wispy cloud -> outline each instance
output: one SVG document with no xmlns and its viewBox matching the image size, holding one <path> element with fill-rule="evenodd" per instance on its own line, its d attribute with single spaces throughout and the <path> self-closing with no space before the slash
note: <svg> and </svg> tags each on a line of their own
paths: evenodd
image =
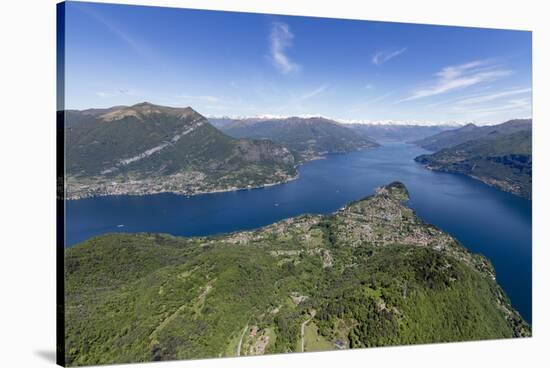
<svg viewBox="0 0 550 368">
<path fill-rule="evenodd" d="M 461 105 L 453 107 L 450 111 L 452 112 L 461 113 L 474 114 L 478 116 L 485 116 L 506 111 L 515 111 L 530 112 L 531 108 L 531 100 L 528 96 L 527 98 L 520 98 L 508 100 L 498 104 L 490 106 L 481 106 L 472 108 L 470 105 L 466 106 Z"/>
<path fill-rule="evenodd" d="M 369 104 L 374 104 L 386 99 L 394 93 L 392 92 L 387 92 L 389 93 L 382 94 L 375 97 L 366 101 Z"/>
<path fill-rule="evenodd" d="M 122 96 L 133 96 L 137 95 L 136 93 L 130 90 L 122 89 L 113 89 L 111 90 L 99 91 L 95 93 L 98 97 L 105 98 L 112 98 Z"/>
<path fill-rule="evenodd" d="M 292 41 L 294 36 L 287 24 L 279 22 L 272 23 L 272 26 L 270 36 L 270 56 L 273 63 L 276 68 L 283 73 L 286 74 L 300 70 L 300 65 L 299 65 L 291 60 L 286 53 L 287 49 L 292 46 Z"/>
<path fill-rule="evenodd" d="M 204 94 L 180 94 L 170 97 L 171 104 L 177 106 L 190 106 L 207 115 L 219 114 L 220 111 L 248 111 L 255 108 L 255 106 L 251 106 L 239 96 L 230 96 L 230 97 L 221 95 L 219 96 Z"/>
<path fill-rule="evenodd" d="M 407 97 L 397 102 L 403 102 L 438 95 L 455 90 L 460 89 L 495 80 L 509 75 L 512 71 L 500 69 L 486 61 L 479 60 L 466 63 L 459 65 L 446 67 L 435 74 L 436 79 L 430 83 L 427 87 L 420 88 L 414 91 Z"/>
<path fill-rule="evenodd" d="M 438 108 L 442 106 L 450 107 L 454 106 L 467 105 L 476 105 L 497 100 L 500 100 L 511 96 L 527 94 L 531 92 L 531 88 L 516 88 L 518 89 L 507 90 L 498 92 L 486 93 L 480 93 L 470 94 L 466 96 L 459 96 L 449 99 L 441 101 L 427 103 L 424 107 L 429 109 Z M 481 88 L 486 90 L 487 88 Z M 490 90 L 494 92 L 494 89 Z"/>
<path fill-rule="evenodd" d="M 303 93 L 294 100 L 297 102 L 303 102 L 307 100 L 311 99 L 321 94 L 327 90 L 328 86 L 326 85 L 322 85 L 312 90 L 308 91 L 307 91 Z"/>
<path fill-rule="evenodd" d="M 390 60 L 391 59 L 400 55 L 407 51 L 407 48 L 400 48 L 402 49 L 387 51 L 378 51 L 373 55 L 372 59 L 372 63 L 376 65 L 380 65 Z"/>
<path fill-rule="evenodd" d="M 368 98 L 360 103 L 355 105 L 348 110 L 351 113 L 355 113 L 366 110 L 371 110 L 375 108 L 378 109 L 383 108 L 386 106 L 379 103 L 391 96 L 395 92 L 391 91 L 386 93 L 377 95 L 372 97 L 373 98 Z"/>
<path fill-rule="evenodd" d="M 141 40 L 138 40 L 126 30 L 111 19 L 105 16 L 91 7 L 87 6 L 81 6 L 80 8 L 96 21 L 103 25 L 111 33 L 124 43 L 138 55 L 145 59 L 151 60 L 153 53 Z"/>
<path fill-rule="evenodd" d="M 499 92 L 494 93 L 490 94 L 480 95 L 464 98 L 456 103 L 463 105 L 468 105 L 479 104 L 496 100 L 511 96 L 520 95 L 526 94 L 531 92 L 531 88 L 525 88 L 521 89 L 518 89 Z"/>
<path fill-rule="evenodd" d="M 312 88 L 296 92 L 292 91 L 288 92 L 281 91 L 280 98 L 276 101 L 271 101 L 274 105 L 266 111 L 269 111 L 278 114 L 282 113 L 296 115 L 309 113 L 312 111 L 307 111 L 306 107 L 316 103 L 315 99 L 329 90 L 329 86 L 325 84 Z"/>
</svg>

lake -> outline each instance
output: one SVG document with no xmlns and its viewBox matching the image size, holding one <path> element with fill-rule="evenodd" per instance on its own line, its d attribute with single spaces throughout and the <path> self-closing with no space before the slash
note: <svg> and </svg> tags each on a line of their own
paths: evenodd
<svg viewBox="0 0 550 368">
<path fill-rule="evenodd" d="M 531 322 L 532 294 L 531 263 L 532 221 L 531 202 L 491 187 L 462 175 L 432 172 L 415 162 L 412 158 L 428 152 L 408 143 L 388 143 L 379 148 L 345 154 L 332 154 L 323 159 L 310 162 L 300 167 L 298 179 L 285 184 L 259 189 L 199 195 L 190 197 L 167 194 L 144 196 L 118 196 L 66 201 L 66 245 L 70 246 L 94 236 L 110 232 L 160 232 L 184 236 L 206 235 L 255 228 L 286 218 L 306 213 L 327 213 L 335 211 L 347 203 L 374 193 L 375 188 L 397 180 L 403 182 L 409 190 L 411 199 L 408 203 L 424 221 L 430 223 L 451 234 L 469 249 L 490 259 L 496 269 L 497 280 L 510 298 L 513 305 L 527 321 Z"/>
</svg>

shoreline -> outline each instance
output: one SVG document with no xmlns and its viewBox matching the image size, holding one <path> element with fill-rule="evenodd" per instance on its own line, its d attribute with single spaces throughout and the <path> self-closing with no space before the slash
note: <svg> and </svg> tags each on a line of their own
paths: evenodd
<svg viewBox="0 0 550 368">
<path fill-rule="evenodd" d="M 428 165 L 430 164 L 425 164 L 418 162 L 420 164 L 426 169 L 434 172 L 445 173 L 449 174 L 462 175 L 469 178 L 481 183 L 489 187 L 494 188 L 502 192 L 507 193 L 519 198 L 527 200 L 532 202 L 532 197 L 528 196 L 522 195 L 520 191 L 507 190 L 508 187 L 501 184 L 497 181 L 488 179 L 470 174 L 461 172 L 444 169 L 439 168 Z"/>
<path fill-rule="evenodd" d="M 484 274 L 498 285 L 496 295 L 501 305 L 506 313 L 506 318 L 511 325 L 517 321 L 517 317 L 525 321 L 528 326 L 532 326 L 530 322 L 527 322 L 516 308 L 512 305 L 508 295 L 502 286 L 497 280 L 494 269 L 489 258 L 481 253 L 476 253 L 456 238 L 453 234 L 442 230 L 438 227 L 427 222 L 421 217 L 413 211 L 412 214 L 416 219 L 419 226 L 425 227 L 431 229 L 435 229 L 436 234 L 430 233 L 432 236 L 439 235 L 447 237 L 452 240 L 452 244 L 447 246 L 442 247 L 439 245 L 434 246 L 434 250 L 447 252 L 451 256 L 464 262 L 473 269 Z M 392 182 L 392 183 L 379 187 L 375 193 L 356 201 L 352 201 L 346 204 L 343 208 L 327 214 L 321 214 L 315 215 L 307 214 L 305 215 L 320 218 L 333 215 L 344 215 L 351 212 L 351 208 L 361 202 L 368 201 L 376 201 L 382 199 L 383 203 L 393 202 L 396 207 L 391 207 L 401 215 L 401 208 L 411 208 L 404 202 L 408 202 L 408 192 L 405 192 L 404 197 L 399 193 L 402 189 L 398 187 L 399 192 L 390 190 L 394 184 L 402 184 L 399 182 Z M 177 238 L 206 238 L 214 236 L 220 236 L 227 237 L 229 243 L 234 244 L 242 244 L 243 241 L 248 242 L 249 237 L 256 232 L 265 230 L 271 226 L 280 226 L 298 221 L 310 221 L 302 216 L 304 215 L 298 215 L 281 220 L 274 223 L 247 230 L 240 230 L 202 236 L 191 236 L 173 235 L 166 233 Z M 130 233 L 133 234 L 149 234 L 145 232 Z M 513 337 L 522 337 L 518 331 L 518 335 Z M 468 259 L 461 258 L 464 254 Z M 98 235 L 103 236 L 110 233 Z M 303 323 L 302 327 L 308 322 Z"/>
<path fill-rule="evenodd" d="M 243 195 L 247 196 L 258 197 L 256 196 L 262 197 L 266 195 L 271 196 L 271 192 L 279 192 L 280 189 L 271 189 L 273 190 L 262 192 L 256 192 L 233 194 L 227 194 L 220 196 L 205 196 L 194 199 L 185 199 L 185 197 L 160 196 L 156 197 L 142 197 L 144 201 L 148 202 L 150 198 L 155 201 L 160 200 L 169 202 L 172 201 L 189 201 L 188 203 L 202 202 L 203 200 L 208 201 L 217 201 L 220 197 L 236 198 L 232 201 L 231 199 L 228 203 L 235 203 L 236 199 Z M 210 228 L 205 228 L 207 233 L 201 231 L 197 233 L 189 234 L 185 234 L 189 231 L 174 226 L 167 229 L 163 229 L 162 231 L 157 231 L 159 232 L 171 234 L 175 236 L 201 236 L 210 235 Z M 412 164 L 420 164 L 413 161 L 414 155 L 410 155 L 411 151 L 413 153 L 417 151 L 411 148 L 414 146 L 406 144 L 406 152 L 401 156 L 401 149 L 397 146 L 395 152 L 399 155 L 398 159 L 401 161 L 406 160 L 407 163 Z M 73 237 L 76 241 L 70 244 L 75 244 L 92 236 L 98 235 L 102 232 L 91 231 L 88 235 L 88 233 L 77 234 Z M 249 228 L 243 228 L 240 223 L 242 221 L 238 220 L 235 225 L 232 223 L 227 230 L 224 230 L 223 233 L 228 232 L 232 232 L 246 230 Z M 472 187 L 475 191 L 475 193 L 483 193 L 483 187 L 478 184 L 476 186 L 477 179 L 475 182 L 468 180 L 465 184 L 468 188 Z M 478 245 L 476 241 L 468 242 L 464 244 L 467 248 L 471 250 L 476 249 L 475 252 L 485 254 L 485 250 L 481 249 L 478 249 Z M 521 301 L 517 302 L 514 298 L 514 305 L 518 308 L 523 311 L 525 308 L 524 312 L 528 318 L 530 315 L 528 311 L 529 307 L 527 306 L 523 307 L 525 303 Z M 125 196 L 121 196 L 120 199 L 115 198 L 110 200 L 108 198 L 104 203 L 111 202 L 114 204 L 120 200 L 125 202 L 128 201 L 133 201 L 133 197 Z M 288 218 L 282 213 L 281 216 L 275 215 L 268 218 L 269 221 L 266 220 L 265 224 L 270 224 L 279 220 L 279 218 Z M 386 150 L 379 150 L 377 151 L 373 151 L 377 156 L 381 157 L 385 157 L 386 153 Z M 139 228 L 134 228 L 130 229 L 127 227 L 122 232 L 134 232 L 145 231 Z M 301 214 L 312 213 L 311 211 L 302 209 L 302 206 L 300 206 L 300 210 L 296 213 Z M 440 222 L 439 220 L 433 221 L 427 221 L 432 224 L 437 224 L 434 226 L 441 226 L 445 221 Z M 310 170 L 306 168 L 307 171 L 303 172 L 302 173 L 300 169 L 300 174 L 304 174 L 301 176 L 301 180 L 304 180 L 306 176 L 309 177 L 306 173 Z M 83 205 L 88 202 L 83 201 L 81 202 L 77 202 L 75 201 L 70 204 L 74 203 L 75 207 L 81 204 Z M 324 157 L 329 160 L 340 155 L 329 155 Z M 506 290 L 514 290 L 513 286 L 507 285 L 505 282 Z M 425 171 L 427 168 L 418 166 L 417 170 Z M 498 267 L 503 267 L 505 271 L 508 264 L 504 260 L 504 265 Z M 457 232 L 453 231 L 451 233 L 455 236 L 460 235 L 460 231 Z M 118 232 L 122 229 L 117 229 L 113 226 L 111 231 L 116 231 Z M 287 191 L 286 187 L 280 187 L 283 193 Z M 504 197 L 494 197 L 497 199 L 508 200 Z M 211 233 L 214 235 L 219 234 L 218 231 Z M 269 212 L 273 207 L 266 207 Z M 274 199 L 273 203 L 275 202 L 284 203 Z M 357 157 L 355 153 L 354 155 L 350 155 L 350 157 Z M 363 196 L 360 195 L 353 198 L 360 198 Z M 251 202 L 251 207 L 253 207 L 255 203 Z M 259 213 L 256 210 L 250 213 Z M 390 148 L 390 152 L 394 152 L 394 150 Z M 453 182 L 454 182 L 461 179 L 454 179 Z M 264 226 L 262 220 L 260 226 Z M 108 224 L 111 225 L 116 224 L 113 222 Z M 337 210 L 342 209 L 339 205 Z M 277 218 L 272 221 L 271 217 Z M 525 246 L 528 247 L 527 242 L 525 242 Z M 469 209 L 465 211 L 465 213 L 470 211 Z M 210 221 L 207 217 L 205 221 Z M 342 206 L 345 206 L 345 203 L 342 203 Z M 244 222 L 245 221 L 250 221 L 245 218 Z M 312 182 L 314 186 L 316 182 Z M 287 188 L 295 188 L 290 186 Z M 489 198 L 493 198 L 494 194 Z M 89 203 L 93 203 L 93 200 L 89 202 Z M 519 277 L 523 277 L 523 275 L 519 275 Z M 365 153 L 369 155 L 372 153 Z M 514 205 L 514 211 L 516 211 L 515 207 Z M 268 204 L 272 204 L 269 201 Z M 481 234 L 485 234 L 482 231 Z M 428 178 L 430 177 L 428 173 Z M 196 204 L 199 206 L 201 204 Z M 79 218 L 74 218 L 77 220 Z M 497 193 L 493 191 L 495 194 Z M 273 211 L 275 212 L 275 208 Z"/>
<path fill-rule="evenodd" d="M 283 184 L 299 179 L 300 174 L 298 169 L 303 165 L 314 161 L 326 159 L 329 154 L 344 154 L 377 148 L 381 146 L 377 146 L 375 147 L 364 147 L 360 149 L 348 152 L 341 152 L 325 153 L 321 155 L 314 156 L 304 161 L 297 164 L 294 168 L 296 171 L 296 175 L 290 177 L 284 180 L 262 184 L 260 185 L 245 187 L 234 187 L 222 189 L 195 191 L 172 190 L 160 191 L 151 191 L 143 193 L 139 192 L 132 192 L 116 194 L 83 195 L 81 196 L 67 195 L 65 190 L 63 199 L 69 201 L 76 201 L 86 199 L 109 197 L 134 196 L 145 196 L 163 194 L 171 194 L 181 196 L 193 196 L 218 193 L 235 192 L 247 190 L 261 189 Z"/>
<path fill-rule="evenodd" d="M 176 191 L 172 190 L 162 191 L 152 191 L 144 193 L 132 193 L 132 192 L 117 194 L 106 194 L 83 196 L 69 196 L 65 195 L 64 198 L 67 201 L 75 201 L 87 199 L 110 197 L 135 196 L 147 196 L 163 194 L 170 194 L 187 197 L 194 196 L 219 193 L 234 192 L 249 190 L 261 189 L 287 183 L 298 179 L 300 175 L 297 170 L 297 174 L 281 181 L 266 183 L 261 185 L 245 187 L 235 187 L 220 189 L 188 192 L 190 191 Z"/>
</svg>

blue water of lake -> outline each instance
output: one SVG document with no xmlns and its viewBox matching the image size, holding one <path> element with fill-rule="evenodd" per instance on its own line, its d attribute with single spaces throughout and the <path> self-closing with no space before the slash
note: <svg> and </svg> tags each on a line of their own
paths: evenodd
<svg viewBox="0 0 550 368">
<path fill-rule="evenodd" d="M 164 194 L 144 196 L 118 196 L 66 201 L 66 245 L 70 246 L 94 236 L 110 232 L 160 232 L 184 236 L 206 235 L 260 227 L 282 219 L 306 213 L 331 213 L 349 202 L 373 194 L 376 187 L 395 181 L 402 181 L 410 191 L 411 199 L 408 203 L 424 221 L 430 223 L 451 234 L 469 249 L 490 259 L 497 271 L 497 280 L 510 298 L 513 305 L 527 321 L 531 322 L 532 288 L 531 270 L 532 221 L 531 202 L 488 186 L 473 179 L 460 175 L 432 172 L 412 160 L 415 156 L 428 152 L 413 145 L 402 143 L 390 143 L 375 149 L 343 154 L 330 155 L 323 159 L 310 162 L 299 167 L 299 179 L 285 184 L 259 189 L 191 196 Z"/>
</svg>

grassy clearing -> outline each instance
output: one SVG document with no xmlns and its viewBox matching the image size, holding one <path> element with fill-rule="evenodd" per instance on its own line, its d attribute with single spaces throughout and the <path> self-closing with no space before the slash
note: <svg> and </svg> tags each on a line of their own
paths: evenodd
<svg viewBox="0 0 550 368">
<path fill-rule="evenodd" d="M 306 352 L 319 351 L 334 350 L 335 348 L 334 343 L 331 342 L 323 336 L 318 333 L 318 328 L 315 322 L 311 321 L 305 326 L 304 341 L 304 349 Z"/>
</svg>

